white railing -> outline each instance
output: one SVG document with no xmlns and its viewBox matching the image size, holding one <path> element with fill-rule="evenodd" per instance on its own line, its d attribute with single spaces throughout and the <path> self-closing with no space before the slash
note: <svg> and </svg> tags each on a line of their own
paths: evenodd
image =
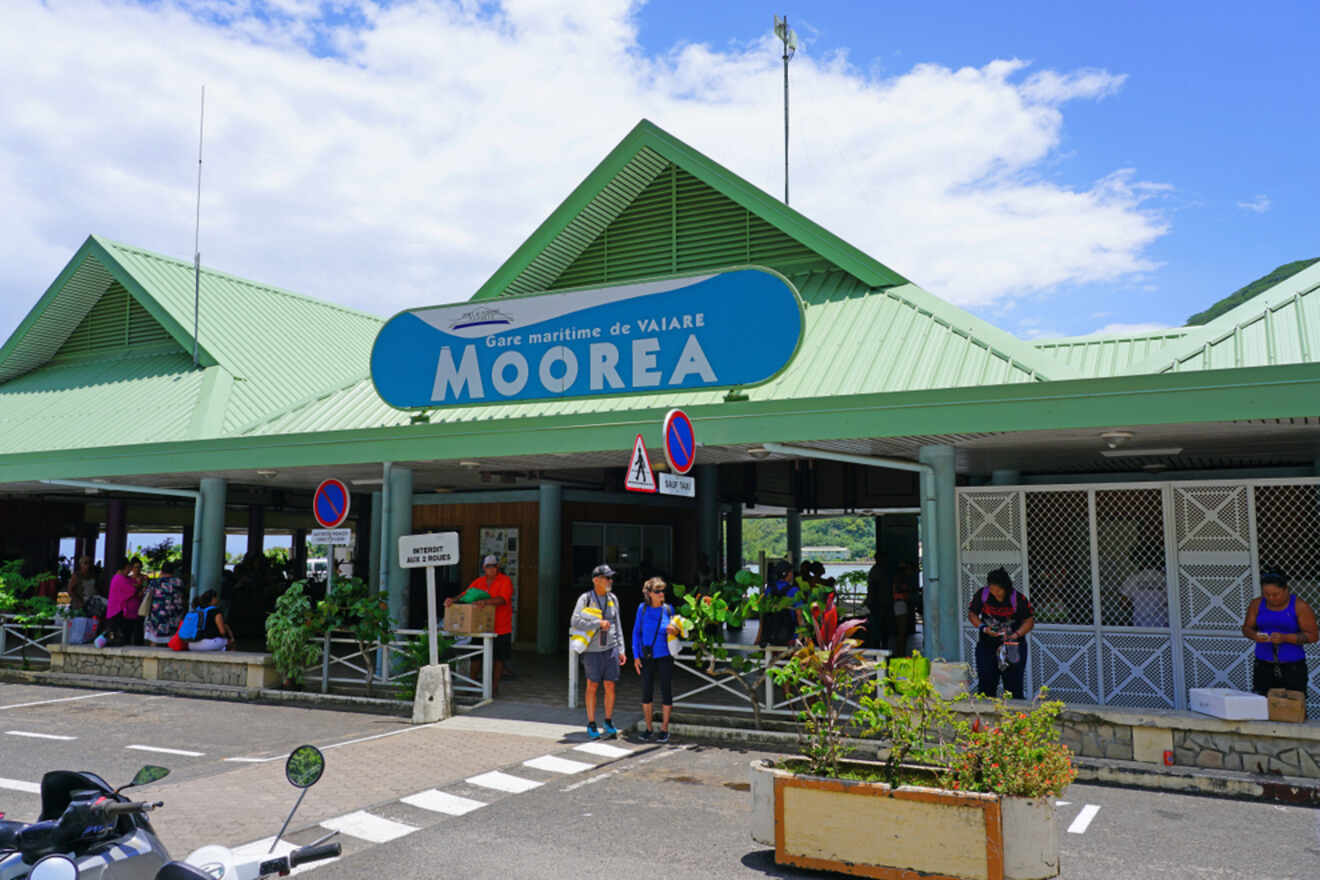
<svg viewBox="0 0 1320 880">
<path fill-rule="evenodd" d="M 317 663 L 307 668 L 305 675 L 308 680 L 319 682 L 321 693 L 328 693 L 331 684 L 363 686 L 396 686 L 415 671 L 396 671 L 396 654 L 404 652 L 413 637 L 426 635 L 426 630 L 401 629 L 394 631 L 391 641 L 371 643 L 364 648 L 346 631 L 331 631 L 316 640 L 320 648 L 320 657 Z M 493 688 L 493 653 L 495 633 L 461 636 L 453 645 L 444 661 L 450 666 L 454 692 L 477 695 L 482 700 L 491 700 Z M 481 679 L 477 679 L 468 674 L 472 660 L 481 660 Z"/>
<path fill-rule="evenodd" d="M 49 650 L 47 645 L 61 642 L 66 624 L 62 619 L 33 624 L 19 623 L 14 615 L 0 615 L 0 660 L 16 659 L 21 660 L 26 656 L 27 663 L 35 660 L 49 662 Z M 30 650 L 36 653 L 27 654 Z"/>
<path fill-rule="evenodd" d="M 753 713 L 753 690 L 761 696 L 756 702 L 762 714 L 789 716 L 796 715 L 796 710 L 792 708 L 802 697 L 790 697 L 774 684 L 768 672 L 787 663 L 793 649 L 768 646 L 764 648 L 737 643 L 726 643 L 722 646 L 730 653 L 759 659 L 757 666 L 744 675 L 744 681 L 760 682 L 752 690 L 734 681 L 738 674 L 728 668 L 727 662 L 706 658 L 705 664 L 699 664 L 697 658 L 686 645 L 674 659 L 675 674 L 681 671 L 697 679 L 701 683 L 681 693 L 674 694 L 674 705 L 694 709 L 747 713 Z M 865 649 L 859 652 L 866 662 L 873 665 L 878 688 L 882 686 L 889 654 L 887 650 Z M 580 669 L 579 655 L 570 653 L 568 672 L 568 708 L 576 708 Z M 722 703 L 698 702 L 696 698 L 703 694 L 732 697 L 732 701 Z M 845 700 L 850 706 L 857 707 L 855 701 Z"/>
</svg>

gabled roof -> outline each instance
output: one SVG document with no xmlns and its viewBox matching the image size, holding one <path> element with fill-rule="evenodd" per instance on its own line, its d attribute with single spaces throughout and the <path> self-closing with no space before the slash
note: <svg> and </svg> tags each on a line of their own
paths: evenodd
<svg viewBox="0 0 1320 880">
<path fill-rule="evenodd" d="M 84 244 L 0 350 L 0 453 L 205 437 L 231 433 L 357 380 L 367 373 L 370 347 L 381 319 L 209 269 L 201 270 L 200 370 L 192 369 L 193 269 L 192 264 L 92 236 Z M 88 325 L 113 300 L 108 315 L 126 315 L 107 337 L 107 324 Z M 81 336 L 91 347 L 81 354 Z"/>
<path fill-rule="evenodd" d="M 1197 332 L 1197 328 L 1169 328 L 1142 333 L 1108 336 L 1089 335 L 1080 337 L 1035 340 L 1031 343 L 1037 350 L 1077 370 L 1083 377 L 1094 378 L 1128 374 L 1137 365 L 1192 332 Z"/>
</svg>

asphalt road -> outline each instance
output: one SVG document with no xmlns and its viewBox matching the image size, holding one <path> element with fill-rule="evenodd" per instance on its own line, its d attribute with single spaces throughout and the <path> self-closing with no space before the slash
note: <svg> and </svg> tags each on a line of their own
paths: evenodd
<svg viewBox="0 0 1320 880">
<path fill-rule="evenodd" d="M 454 817 L 395 840 L 356 851 L 316 871 L 317 880 L 345 880 L 362 877 L 427 878 L 443 875 L 471 878 L 578 878 L 585 876 L 667 878 L 834 877 L 775 866 L 772 852 L 748 837 L 749 795 L 745 790 L 747 763 L 761 754 L 721 748 L 676 745 L 620 760 L 599 770 L 505 798 L 464 816 Z M 1250 877 L 1254 880 L 1311 880 L 1320 868 L 1320 810 L 1082 785 L 1073 785 L 1059 808 L 1062 876 L 1066 880 L 1219 880 Z M 1068 831 L 1084 814 L 1093 816 L 1082 831 Z"/>
</svg>

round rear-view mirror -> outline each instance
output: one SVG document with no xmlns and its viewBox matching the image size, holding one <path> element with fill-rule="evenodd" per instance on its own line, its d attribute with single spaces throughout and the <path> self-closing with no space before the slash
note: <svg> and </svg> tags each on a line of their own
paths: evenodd
<svg viewBox="0 0 1320 880">
<path fill-rule="evenodd" d="M 313 745 L 303 745 L 293 750 L 286 763 L 286 777 L 291 784 L 300 788 L 308 788 L 318 782 L 324 770 L 325 762 L 323 753 Z"/>
<path fill-rule="evenodd" d="M 29 880 L 78 880 L 78 869 L 76 863 L 65 855 L 56 854 L 43 857 L 34 864 L 28 875 Z"/>
</svg>

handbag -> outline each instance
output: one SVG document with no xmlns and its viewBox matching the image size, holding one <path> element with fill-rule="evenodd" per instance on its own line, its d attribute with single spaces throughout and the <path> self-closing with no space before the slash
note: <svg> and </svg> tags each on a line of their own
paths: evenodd
<svg viewBox="0 0 1320 880">
<path fill-rule="evenodd" d="M 138 607 L 138 618 L 145 618 L 149 615 L 151 607 L 151 591 L 147 589 Z"/>
</svg>

